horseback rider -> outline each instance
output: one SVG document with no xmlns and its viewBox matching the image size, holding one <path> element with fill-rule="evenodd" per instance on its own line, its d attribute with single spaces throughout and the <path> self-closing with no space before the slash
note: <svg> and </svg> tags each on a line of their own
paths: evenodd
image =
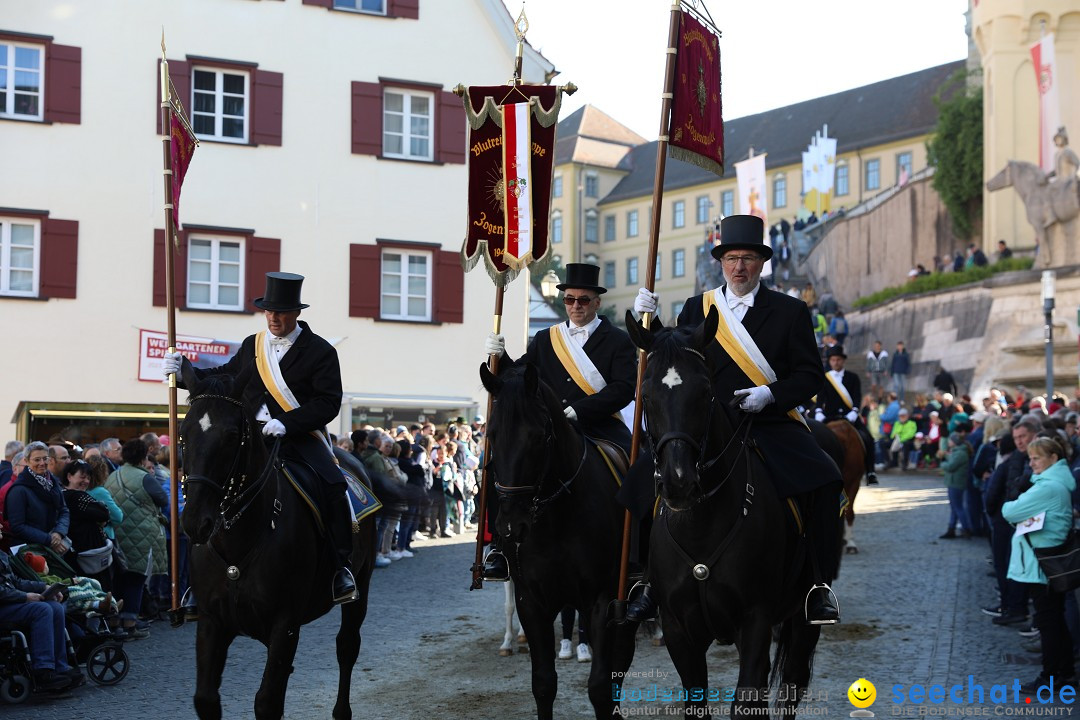
<svg viewBox="0 0 1080 720">
<path fill-rule="evenodd" d="M 279 455 L 283 460 L 307 463 L 322 478 L 321 507 L 335 551 L 336 572 L 332 584 L 333 603 L 349 602 L 356 598 L 356 585 L 350 569 L 354 515 L 345 491 L 346 485 L 325 434 L 325 428 L 341 411 L 342 385 L 339 361 L 335 348 L 312 331 L 307 323 L 296 319 L 309 305 L 300 302 L 303 276 L 291 273 L 268 272 L 264 296 L 254 299 L 253 304 L 263 311 L 269 333 L 247 336 L 236 354 L 223 365 L 208 369 L 193 369 L 200 379 L 212 375 L 249 376 L 242 390 L 242 400 L 255 417 L 268 444 L 282 437 Z M 165 375 L 179 372 L 184 355 L 177 352 L 164 354 L 163 370 Z"/>
<path fill-rule="evenodd" d="M 805 600 L 807 623 L 828 624 L 839 622 L 837 599 L 825 581 L 826 569 L 834 567 L 837 544 L 831 542 L 837 523 L 842 482 L 837 466 L 817 445 L 797 409 L 822 388 L 823 371 L 806 303 L 766 288 L 760 281 L 761 271 L 773 252 L 763 241 L 765 227 L 760 217 L 732 214 L 721 221 L 721 241 L 711 252 L 721 265 L 726 285 L 685 300 L 676 325 L 693 328 L 703 323 L 709 310 L 715 306 L 722 316 L 716 342 L 709 346 L 708 355 L 714 371 L 712 382 L 716 398 L 734 398 L 742 410 L 753 415 L 750 434 L 764 458 L 780 498 L 802 497 L 807 520 L 805 524 L 815 581 Z M 657 599 L 647 583 L 627 607 L 627 620 L 640 621 L 656 617 Z M 633 307 L 639 313 L 656 313 L 659 295 L 641 287 Z M 822 492 L 814 503 L 810 493 L 826 487 L 837 492 Z M 724 347 L 725 343 L 739 351 L 737 360 Z"/>
<path fill-rule="evenodd" d="M 850 422 L 858 433 L 863 443 L 866 474 L 868 484 L 874 484 L 878 482 L 874 468 L 875 455 L 873 439 L 861 418 L 857 404 L 861 397 L 861 383 L 857 374 L 845 372 L 844 367 L 847 357 L 841 344 L 828 349 L 826 356 L 830 369 L 826 374 L 826 381 L 818 395 L 815 418 L 819 423 L 842 418 Z"/>
<path fill-rule="evenodd" d="M 522 358 L 514 360 L 505 355 L 505 339 L 501 334 L 489 333 L 483 348 L 487 354 L 502 356 L 499 372 L 526 361 L 536 367 L 542 380 L 560 396 L 564 414 L 588 436 L 613 443 L 629 455 L 631 442 L 632 404 L 635 392 L 637 352 L 625 331 L 614 326 L 606 317 L 597 314 L 605 288 L 599 284 L 599 267 L 591 264 L 568 263 L 566 267 L 566 281 L 556 287 L 565 293 L 563 299 L 569 319 L 535 335 Z M 491 580 L 509 580 L 509 570 L 506 558 L 498 548 L 498 537 L 494 536 L 492 547 L 485 563 L 483 578 Z"/>
</svg>

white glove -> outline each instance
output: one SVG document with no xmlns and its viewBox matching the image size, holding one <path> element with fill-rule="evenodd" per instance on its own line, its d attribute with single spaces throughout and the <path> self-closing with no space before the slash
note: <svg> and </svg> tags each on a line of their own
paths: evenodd
<svg viewBox="0 0 1080 720">
<path fill-rule="evenodd" d="M 577 421 L 577 416 L 576 412 L 572 406 L 568 406 L 564 408 L 564 414 L 566 418 L 573 421 Z"/>
<path fill-rule="evenodd" d="M 755 413 L 759 412 L 765 408 L 770 403 L 774 402 L 774 398 L 770 389 L 766 386 L 757 386 L 757 387 L 738 390 L 733 393 L 735 397 L 744 397 L 739 406 L 743 411 Z"/>
<path fill-rule="evenodd" d="M 167 379 L 169 375 L 179 373 L 182 364 L 183 356 L 181 352 L 171 353 L 166 352 L 163 357 L 163 373 Z"/>
<path fill-rule="evenodd" d="M 819 408 L 815 410 L 814 418 L 816 422 L 825 423 L 825 416 L 822 410 Z"/>
<path fill-rule="evenodd" d="M 853 423 L 859 418 L 859 413 L 854 409 L 852 409 L 845 416 L 848 421 Z"/>
<path fill-rule="evenodd" d="M 277 419 L 272 419 L 265 424 L 262 430 L 262 433 L 267 436 L 276 437 L 281 437 L 285 435 L 286 431 L 285 427 L 281 421 Z"/>
<path fill-rule="evenodd" d="M 491 331 L 485 340 L 484 345 L 485 354 L 490 355 L 496 355 L 501 357 L 505 351 L 505 339 L 503 335 L 497 334 Z"/>
<path fill-rule="evenodd" d="M 655 313 L 658 306 L 658 294 L 650 291 L 645 288 L 640 288 L 634 302 L 634 309 L 639 315 L 645 313 Z"/>
</svg>

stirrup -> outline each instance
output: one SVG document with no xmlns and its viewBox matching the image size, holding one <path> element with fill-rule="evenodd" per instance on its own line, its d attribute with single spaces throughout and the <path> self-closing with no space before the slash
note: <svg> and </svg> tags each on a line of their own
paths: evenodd
<svg viewBox="0 0 1080 720">
<path fill-rule="evenodd" d="M 507 582 L 510 580 L 509 573 L 509 565 L 508 560 L 504 553 L 498 548 L 494 548 L 487 553 L 481 573 L 481 577 L 485 580 L 496 582 Z M 506 571 L 506 576 L 494 575 L 496 568 L 492 565 L 496 562 L 495 557 L 502 559 L 502 564 Z"/>
<path fill-rule="evenodd" d="M 649 583 L 645 581 L 639 581 L 632 586 L 628 592 L 627 597 L 626 619 L 633 622 L 639 622 L 655 621 L 658 617 L 659 603 L 650 591 L 655 592 Z M 640 587 L 640 591 L 635 598 L 633 593 Z"/>
<path fill-rule="evenodd" d="M 359 596 L 354 577 L 348 567 L 343 567 L 337 572 L 336 572 L 332 581 L 332 600 L 334 604 L 340 604 L 355 601 Z M 345 584 L 353 586 L 351 592 L 347 593 L 338 594 L 338 577 L 344 573 L 343 581 L 345 579 Z"/>
<path fill-rule="evenodd" d="M 840 616 L 838 600 L 835 594 L 831 588 L 827 583 L 822 582 L 813 585 L 808 592 L 804 601 L 804 614 L 807 624 L 812 625 L 825 625 L 838 624 L 840 621 Z M 811 598 L 817 590 L 824 590 L 827 592 L 824 603 L 813 609 L 817 610 L 825 608 L 827 613 L 831 610 L 835 617 L 818 618 L 810 619 L 810 602 Z"/>
</svg>

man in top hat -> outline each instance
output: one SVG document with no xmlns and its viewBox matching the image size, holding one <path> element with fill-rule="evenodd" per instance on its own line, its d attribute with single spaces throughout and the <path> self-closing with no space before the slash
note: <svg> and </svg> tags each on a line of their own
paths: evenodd
<svg viewBox="0 0 1080 720">
<path fill-rule="evenodd" d="M 843 418 L 850 422 L 859 434 L 864 446 L 864 457 L 868 485 L 878 483 L 874 467 L 875 457 L 874 442 L 859 413 L 859 404 L 861 400 L 861 383 L 857 373 L 848 373 L 843 369 L 847 358 L 842 345 L 835 345 L 827 350 L 826 357 L 830 369 L 826 374 L 826 381 L 817 396 L 817 406 L 814 417 L 819 423 Z"/>
<path fill-rule="evenodd" d="M 331 446 L 317 437 L 338 414 L 341 408 L 342 384 L 338 356 L 332 345 L 312 331 L 306 322 L 298 321 L 299 313 L 310 306 L 301 302 L 302 275 L 271 271 L 266 276 L 266 289 L 263 297 L 256 298 L 252 303 L 263 311 L 269 333 L 247 336 L 237 353 L 226 363 L 214 369 L 194 369 L 198 378 L 221 373 L 236 377 L 242 374 L 249 377 L 242 391 L 242 399 L 256 417 L 268 442 L 277 437 L 283 438 L 279 455 L 284 459 L 307 462 L 326 483 L 323 488 L 323 515 L 331 519 L 328 524 L 338 566 L 332 585 L 333 601 L 337 603 L 355 600 L 356 586 L 349 565 L 352 542 L 353 513 L 345 491 L 345 480 L 334 460 Z M 163 370 L 166 375 L 179 372 L 184 357 L 178 352 L 164 355 Z M 261 370 L 256 360 L 256 343 L 263 343 L 257 351 L 269 361 Z M 298 407 L 282 407 L 291 404 L 290 392 Z"/>
<path fill-rule="evenodd" d="M 836 464 L 818 447 L 796 407 L 807 404 L 823 385 L 823 370 L 808 309 L 803 301 L 771 290 L 759 282 L 762 270 L 773 250 L 763 242 L 764 224 L 758 216 L 730 215 L 721 221 L 721 242 L 710 251 L 721 264 L 726 284 L 686 300 L 676 324 L 693 328 L 702 323 L 713 306 L 721 314 L 716 343 L 709 344 L 708 354 L 713 371 L 713 388 L 717 398 L 732 398 L 743 411 L 754 415 L 750 433 L 763 454 L 778 494 L 783 498 L 797 496 L 805 499 L 806 527 L 817 578 L 807 597 L 807 622 L 827 625 L 840 621 L 834 594 L 823 580 L 832 574 L 839 538 L 835 538 L 842 481 Z M 633 621 L 655 616 L 656 602 L 647 585 L 644 592 L 629 604 L 627 617 Z M 722 346 L 723 341 L 737 343 L 752 357 L 759 358 L 754 369 L 744 371 Z M 638 313 L 656 313 L 659 296 L 642 287 L 633 306 Z M 833 485 L 836 492 L 816 492 L 814 501 L 809 503 L 811 492 Z"/>
<path fill-rule="evenodd" d="M 560 397 L 565 416 L 578 424 L 586 435 L 615 443 L 629 454 L 631 441 L 629 425 L 618 417 L 634 400 L 636 381 L 636 350 L 626 332 L 616 327 L 605 317 L 597 314 L 606 288 L 598 284 L 600 267 L 590 264 L 571 263 L 566 265 L 566 281 L 556 287 L 564 293 L 563 300 L 569 319 L 535 335 L 531 341 L 524 356 L 516 360 L 504 356 L 500 364 L 500 371 L 526 361 L 535 366 L 544 382 Z M 494 548 L 485 566 L 484 578 L 496 580 L 509 579 L 506 559 Z M 490 333 L 483 344 L 486 354 L 505 355 L 505 341 L 502 335 Z"/>
</svg>

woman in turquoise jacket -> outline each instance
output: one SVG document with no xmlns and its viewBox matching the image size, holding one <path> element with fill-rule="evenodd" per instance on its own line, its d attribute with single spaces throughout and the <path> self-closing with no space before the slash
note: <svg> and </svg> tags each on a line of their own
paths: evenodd
<svg viewBox="0 0 1080 720">
<path fill-rule="evenodd" d="M 1077 486 L 1065 461 L 1066 451 L 1056 439 L 1040 437 L 1031 442 L 1027 449 L 1033 472 L 1032 487 L 1018 497 L 1002 506 L 1002 517 L 1014 525 L 1043 514 L 1043 528 L 1021 535 L 1013 535 L 1007 578 L 1027 584 L 1035 609 L 1034 625 L 1040 629 L 1043 669 L 1038 678 L 1030 684 L 1021 686 L 1021 691 L 1031 694 L 1053 677 L 1057 687 L 1075 684 L 1072 644 L 1064 613 L 1065 595 L 1050 588 L 1032 547 L 1052 547 L 1062 544 L 1073 525 L 1071 493 Z"/>
</svg>

